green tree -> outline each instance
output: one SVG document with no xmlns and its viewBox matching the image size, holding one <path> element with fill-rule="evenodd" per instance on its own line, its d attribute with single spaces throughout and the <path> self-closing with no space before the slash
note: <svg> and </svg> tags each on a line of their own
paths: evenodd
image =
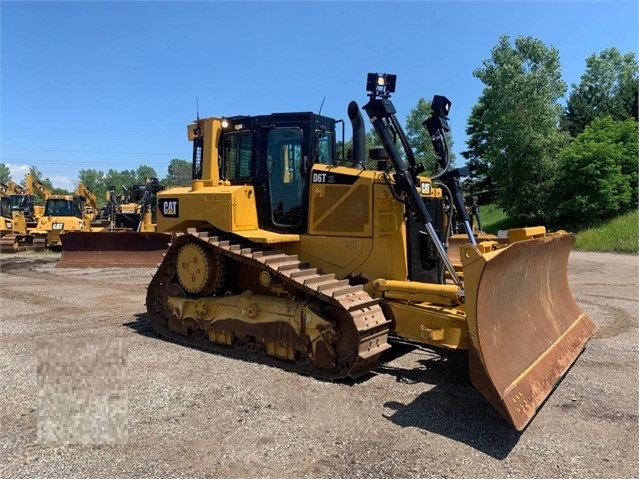
<svg viewBox="0 0 639 479">
<path fill-rule="evenodd" d="M 8 166 L 4 163 L 0 163 L 0 182 L 5 183 L 7 183 L 11 178 L 10 170 Z"/>
<path fill-rule="evenodd" d="M 192 163 L 184 159 L 172 158 L 167 169 L 168 176 L 160 182 L 166 187 L 181 186 L 189 186 L 192 179 Z"/>
<path fill-rule="evenodd" d="M 132 170 L 124 170 L 120 172 L 110 168 L 105 175 L 104 181 L 106 187 L 114 187 L 116 195 L 123 195 L 132 185 L 141 184 L 137 179 L 136 171 Z"/>
<path fill-rule="evenodd" d="M 420 98 L 414 108 L 412 108 L 406 118 L 406 133 L 417 163 L 422 163 L 426 169 L 426 173 L 431 174 L 435 173 L 437 169 L 437 163 L 435 154 L 431 139 L 427 130 L 423 127 L 422 122 L 431 116 L 431 103 L 423 98 Z"/>
<path fill-rule="evenodd" d="M 624 120 L 631 117 L 637 120 L 637 101 L 639 81 L 639 66 L 634 52 L 622 54 L 615 47 L 604 50 L 598 54 L 592 54 L 586 60 L 586 69 L 580 80 L 580 84 L 572 84 L 572 90 L 568 99 L 561 126 L 573 137 L 582 132 L 595 118 L 609 116 L 615 120 Z"/>
<path fill-rule="evenodd" d="M 431 138 L 428 131 L 423 125 L 423 121 L 432 116 L 431 106 L 431 102 L 421 97 L 414 108 L 412 108 L 406 118 L 406 133 L 417 163 L 422 163 L 426 169 L 424 174 L 433 175 L 440 168 L 436 158 Z M 455 157 L 451 150 L 451 161 L 450 168 L 454 167 L 455 161 Z M 450 148 L 452 149 L 453 143 L 450 132 L 447 139 Z"/>
<path fill-rule="evenodd" d="M 373 170 L 377 168 L 376 160 L 371 160 L 369 157 L 368 152 L 373 148 L 381 146 L 381 143 L 373 130 L 369 130 L 365 135 L 366 168 Z M 350 164 L 351 154 L 353 147 L 353 140 L 352 138 L 344 143 L 344 150 L 347 158 L 339 162 L 343 165 Z M 342 149 L 342 143 L 338 142 L 337 146 L 338 154 L 341 155 Z"/>
<path fill-rule="evenodd" d="M 482 100 L 472 108 L 466 129 L 468 150 L 461 153 L 466 160 L 469 173 L 469 177 L 463 181 L 463 187 L 467 194 L 471 196 L 477 196 L 481 204 L 492 203 L 495 198 L 495 185 L 490 174 L 492 165 L 489 160 L 484 160 L 488 146 L 487 132 L 483 127 L 482 118 L 488 106 Z"/>
<path fill-rule="evenodd" d="M 157 174 L 154 168 L 144 165 L 140 165 L 137 169 L 135 174 L 138 184 L 145 184 L 148 179 L 153 178 L 157 178 Z"/>
<path fill-rule="evenodd" d="M 545 209 L 550 192 L 548 188 L 554 175 L 558 151 L 567 143 L 567 135 L 560 133 L 558 125 L 562 110 L 557 101 L 565 94 L 566 86 L 561 78 L 559 52 L 554 47 L 548 47 L 540 40 L 530 37 L 517 37 L 512 45 L 509 36 L 503 35 L 491 52 L 491 57 L 483 61 L 483 67 L 474 71 L 473 75 L 482 81 L 485 85 L 473 118 L 473 123 L 469 125 L 475 135 L 469 143 L 468 155 L 485 164 L 495 185 L 496 202 L 506 213 L 521 221 L 530 222 L 543 222 L 547 216 Z"/>
<path fill-rule="evenodd" d="M 617 122 L 610 117 L 595 118 L 568 146 L 561 151 L 559 168 L 554 191 L 556 221 L 564 227 L 577 228 L 590 225 L 635 207 L 637 203 L 637 178 L 638 124 L 633 118 Z"/>
<path fill-rule="evenodd" d="M 79 178 L 87 188 L 93 192 L 97 198 L 100 206 L 106 203 L 106 190 L 105 175 L 103 171 L 92 169 L 81 169 L 79 172 Z"/>
</svg>

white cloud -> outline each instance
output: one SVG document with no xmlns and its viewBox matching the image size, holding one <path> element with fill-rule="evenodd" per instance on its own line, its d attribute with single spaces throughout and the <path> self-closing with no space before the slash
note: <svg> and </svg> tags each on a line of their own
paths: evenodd
<svg viewBox="0 0 639 479">
<path fill-rule="evenodd" d="M 45 171 L 41 171 L 43 178 L 48 178 L 55 188 L 61 188 L 70 191 L 76 190 L 77 185 L 77 179 L 66 175 L 50 175 Z M 5 165 L 9 168 L 11 179 L 16 183 L 21 184 L 25 178 L 30 169 L 30 165 L 19 165 L 8 163 Z"/>
<path fill-rule="evenodd" d="M 77 181 L 68 176 L 60 175 L 56 175 L 49 178 L 53 186 L 56 188 L 61 188 L 66 190 L 71 191 L 75 190 L 77 186 Z"/>
<path fill-rule="evenodd" d="M 20 184 L 24 179 L 26 175 L 29 171 L 29 165 L 18 165 L 7 163 L 6 165 L 9 169 L 11 178 L 14 182 Z"/>
</svg>

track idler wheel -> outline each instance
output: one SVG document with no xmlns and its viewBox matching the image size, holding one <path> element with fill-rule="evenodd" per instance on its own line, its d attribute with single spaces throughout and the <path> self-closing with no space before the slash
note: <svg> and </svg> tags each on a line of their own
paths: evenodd
<svg viewBox="0 0 639 479">
<path fill-rule="evenodd" d="M 219 254 L 208 250 L 196 243 L 186 243 L 180 250 L 177 257 L 177 275 L 180 283 L 184 290 L 192 294 L 204 294 L 213 293 L 221 288 L 223 284 L 225 275 L 225 271 L 223 259 Z"/>
</svg>

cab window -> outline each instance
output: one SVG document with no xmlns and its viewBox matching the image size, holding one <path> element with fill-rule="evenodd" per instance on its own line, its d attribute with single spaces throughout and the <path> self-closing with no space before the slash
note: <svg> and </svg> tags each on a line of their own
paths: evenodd
<svg viewBox="0 0 639 479">
<path fill-rule="evenodd" d="M 317 162 L 319 163 L 328 165 L 333 163 L 333 137 L 332 133 L 324 132 L 320 137 L 318 141 L 318 155 Z"/>
<path fill-rule="evenodd" d="M 246 180 L 251 178 L 252 172 L 252 133 L 231 133 L 224 136 L 223 163 L 223 177 L 228 180 Z"/>
<path fill-rule="evenodd" d="M 0 198 L 1 202 L 1 212 L 0 210 L 1 216 L 2 216 L 6 218 L 12 218 L 12 215 L 11 202 L 9 197 L 4 197 L 4 196 Z"/>
<path fill-rule="evenodd" d="M 75 216 L 80 218 L 82 217 L 81 210 L 79 203 L 77 200 L 70 201 L 65 199 L 50 199 L 46 201 L 44 216 Z"/>
</svg>

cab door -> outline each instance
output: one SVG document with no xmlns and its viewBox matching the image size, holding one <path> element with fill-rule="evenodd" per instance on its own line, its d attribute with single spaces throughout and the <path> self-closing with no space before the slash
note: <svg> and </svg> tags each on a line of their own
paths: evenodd
<svg viewBox="0 0 639 479">
<path fill-rule="evenodd" d="M 268 196 L 270 204 L 270 220 L 275 230 L 296 232 L 304 224 L 303 203 L 304 180 L 301 169 L 303 156 L 302 146 L 303 132 L 299 127 L 270 128 L 267 135 L 267 156 L 266 161 L 268 178 L 267 182 L 268 188 Z"/>
</svg>

